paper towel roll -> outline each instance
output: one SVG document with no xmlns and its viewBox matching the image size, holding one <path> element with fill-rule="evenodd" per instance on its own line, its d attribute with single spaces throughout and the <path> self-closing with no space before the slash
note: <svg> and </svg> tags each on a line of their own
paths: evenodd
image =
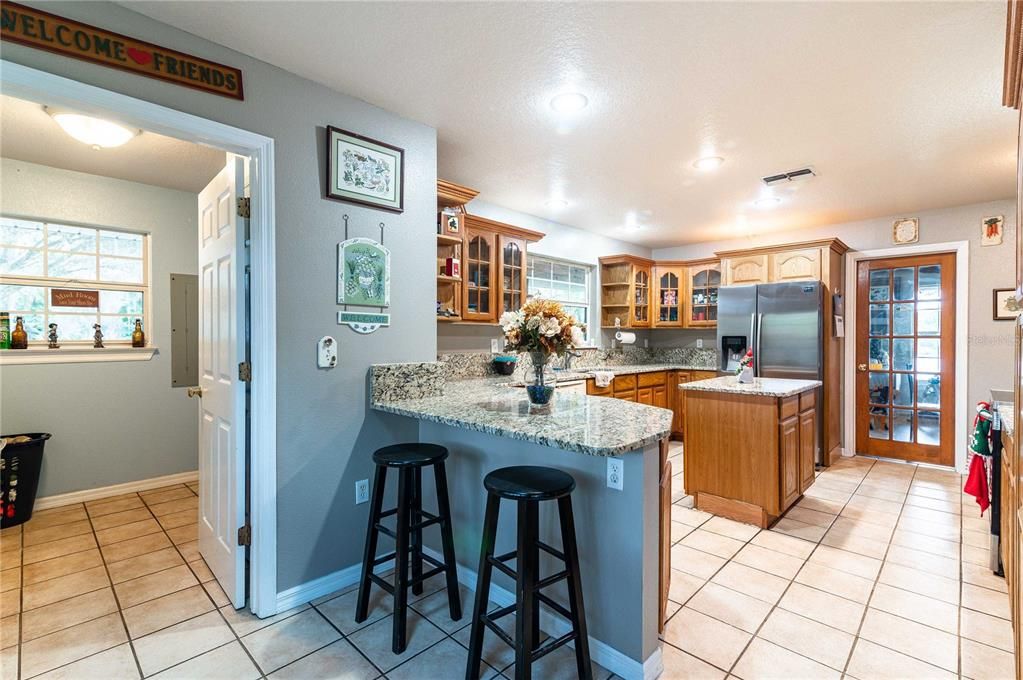
<svg viewBox="0 0 1023 680">
<path fill-rule="evenodd" d="M 634 344 L 636 340 L 636 336 L 635 333 L 629 332 L 618 331 L 615 336 L 615 340 L 623 344 Z"/>
</svg>

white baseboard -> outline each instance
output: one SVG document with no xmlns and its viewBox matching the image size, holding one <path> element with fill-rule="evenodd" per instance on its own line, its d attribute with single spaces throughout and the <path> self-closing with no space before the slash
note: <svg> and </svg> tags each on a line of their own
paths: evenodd
<svg viewBox="0 0 1023 680">
<path fill-rule="evenodd" d="M 276 614 L 348 587 L 358 584 L 361 574 L 362 564 L 358 563 L 313 580 L 298 585 L 278 593 L 276 601 Z M 393 559 L 380 565 L 374 570 L 378 573 L 383 573 L 393 569 Z"/>
<path fill-rule="evenodd" d="M 171 485 L 198 481 L 198 471 L 191 471 L 102 487 L 37 498 L 34 507 L 35 511 L 67 505 L 103 499 L 128 493 L 145 491 Z"/>
</svg>

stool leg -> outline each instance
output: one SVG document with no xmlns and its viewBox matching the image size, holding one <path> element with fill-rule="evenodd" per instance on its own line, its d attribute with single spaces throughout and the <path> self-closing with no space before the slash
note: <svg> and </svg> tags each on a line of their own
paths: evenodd
<svg viewBox="0 0 1023 680">
<path fill-rule="evenodd" d="M 571 499 L 569 494 L 558 499 L 558 503 L 564 553 L 568 572 L 569 607 L 572 617 L 572 624 L 576 634 L 575 647 L 578 677 L 582 680 L 592 680 L 592 675 L 580 575 L 580 569 Z"/>
<path fill-rule="evenodd" d="M 531 680 L 532 655 L 538 643 L 536 587 L 538 569 L 536 543 L 538 539 L 538 501 L 518 501 L 517 550 L 516 554 L 517 568 L 516 591 L 515 680 Z"/>
<path fill-rule="evenodd" d="M 451 513 L 449 503 L 445 465 L 443 461 L 436 464 L 434 468 L 438 508 L 439 514 L 443 519 L 440 525 L 443 555 L 446 571 L 446 576 L 449 604 L 449 612 L 452 620 L 460 620 L 462 616 L 461 604 L 457 578 L 455 551 L 454 553 Z"/>
<path fill-rule="evenodd" d="M 406 648 L 406 633 L 408 586 L 409 546 L 410 532 L 409 528 L 411 504 L 411 470 L 401 469 L 399 474 L 395 564 L 393 629 L 392 634 L 392 652 L 400 655 Z"/>
<path fill-rule="evenodd" d="M 412 586 L 412 594 L 421 595 L 424 591 L 424 586 L 420 580 L 423 574 L 422 541 L 422 528 L 412 530 L 411 536 Z M 418 467 L 413 469 L 413 479 L 410 497 L 410 521 L 414 524 L 418 524 L 422 519 L 422 469 Z"/>
<path fill-rule="evenodd" d="M 488 559 L 494 555 L 500 503 L 500 497 L 488 493 L 481 542 L 481 552 L 473 611 L 465 680 L 479 680 L 484 632 L 486 627 L 482 619 L 486 612 L 492 573 L 492 566 Z"/>
<path fill-rule="evenodd" d="M 366 619 L 368 614 L 368 603 L 371 585 L 370 576 L 373 570 L 373 562 L 376 558 L 377 543 L 379 535 L 375 527 L 380 520 L 384 493 L 386 482 L 386 468 L 382 466 L 376 466 L 373 487 L 373 493 L 371 501 L 360 584 L 355 620 L 360 623 Z"/>
</svg>

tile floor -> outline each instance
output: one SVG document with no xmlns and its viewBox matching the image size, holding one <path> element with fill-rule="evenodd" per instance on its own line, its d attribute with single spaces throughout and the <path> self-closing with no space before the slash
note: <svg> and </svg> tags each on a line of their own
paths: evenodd
<svg viewBox="0 0 1023 680">
<path fill-rule="evenodd" d="M 856 678 L 967 678 L 997 680 L 1012 678 L 1012 640 L 1004 581 L 987 571 L 986 521 L 960 492 L 961 479 L 953 473 L 862 459 L 846 459 L 822 474 L 807 495 L 769 532 L 694 510 L 676 475 L 670 617 L 663 635 L 664 678 Z M 407 651 L 399 657 L 390 652 L 390 607 L 385 595 L 375 588 L 370 617 L 362 625 L 354 622 L 355 591 L 351 588 L 264 620 L 234 610 L 197 552 L 195 486 L 178 486 L 39 512 L 27 525 L 0 532 L 0 677 L 88 680 L 151 677 L 256 679 L 381 678 L 427 680 L 461 677 L 467 652 L 468 617 L 451 622 L 440 577 L 430 581 L 422 597 L 413 598 Z M 482 678 L 511 677 L 513 655 L 495 636 L 487 634 Z M 570 649 L 564 647 L 542 661 L 533 676 L 546 680 L 576 676 Z M 594 678 L 608 680 L 610 672 L 594 664 Z M 681 446 L 672 446 L 673 460 L 681 470 Z M 462 588 L 463 607 L 467 610 L 473 593 Z"/>
</svg>

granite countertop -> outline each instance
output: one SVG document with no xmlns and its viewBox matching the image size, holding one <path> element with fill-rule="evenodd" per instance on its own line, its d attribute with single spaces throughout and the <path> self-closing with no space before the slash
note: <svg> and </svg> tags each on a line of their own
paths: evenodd
<svg viewBox="0 0 1023 680">
<path fill-rule="evenodd" d="M 638 449 L 667 437 L 670 433 L 673 414 L 670 410 L 609 398 L 557 392 L 548 411 L 531 411 L 524 389 L 509 386 L 509 377 L 452 381 L 444 385 L 439 395 L 405 399 L 381 398 L 372 401 L 373 409 L 462 428 L 536 443 L 570 451 L 597 456 L 613 456 Z"/>
<path fill-rule="evenodd" d="M 1010 436 L 1014 436 L 1014 405 L 1010 402 L 994 402 L 1001 418 L 1002 431 Z"/>
<path fill-rule="evenodd" d="M 594 368 L 578 369 L 573 369 L 571 373 L 585 373 L 587 377 L 591 377 L 597 371 L 613 373 L 615 375 L 656 372 L 670 370 L 687 370 L 718 371 L 718 366 L 702 366 L 682 364 L 638 364 L 636 365 L 617 365 Z"/>
<path fill-rule="evenodd" d="M 735 375 L 685 383 L 681 383 L 679 387 L 684 390 L 721 392 L 759 396 L 786 397 L 798 394 L 812 388 L 821 386 L 823 382 L 816 380 L 802 380 L 771 378 L 755 378 L 753 383 L 745 384 L 739 384 Z"/>
</svg>

